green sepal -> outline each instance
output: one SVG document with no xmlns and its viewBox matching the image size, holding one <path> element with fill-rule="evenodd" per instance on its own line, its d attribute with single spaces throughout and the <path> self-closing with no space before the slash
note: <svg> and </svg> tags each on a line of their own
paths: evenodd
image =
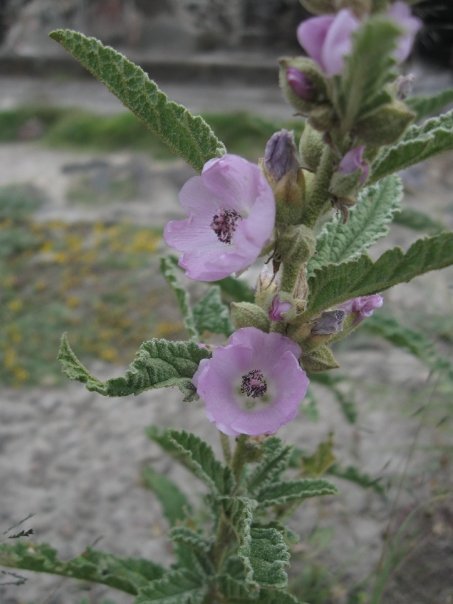
<svg viewBox="0 0 453 604">
<path fill-rule="evenodd" d="M 358 192 L 362 185 L 362 179 L 363 175 L 361 170 L 358 169 L 353 172 L 348 174 L 344 174 L 338 171 L 333 173 L 329 188 L 329 192 L 334 196 L 338 198 L 346 198 L 351 200 L 347 205 L 353 205 L 353 202 Z"/>
<path fill-rule="evenodd" d="M 170 100 L 146 74 L 142 69 L 111 48 L 104 45 L 96 39 L 87 37 L 80 33 L 71 30 L 59 29 L 51 32 L 50 37 L 63 46 L 77 60 L 100 81 L 155 134 L 174 152 L 199 171 L 209 159 L 221 156 L 226 152 L 224 145 L 217 138 L 208 124 L 199 116 L 193 116 L 185 107 Z"/>
<path fill-rule="evenodd" d="M 0 566 L 53 574 L 106 585 L 128 594 L 137 595 L 140 589 L 152 581 L 161 578 L 165 572 L 162 567 L 147 560 L 136 558 L 122 558 L 90 548 L 86 549 L 81 555 L 69 560 L 60 560 L 55 549 L 45 544 L 39 545 L 29 542 L 19 541 L 13 545 L 5 544 L 0 544 Z"/>
<path fill-rule="evenodd" d="M 325 371 L 337 368 L 340 366 L 334 356 L 330 348 L 326 345 L 321 345 L 312 350 L 308 350 L 304 352 L 301 358 L 301 363 L 303 367 L 308 373 Z"/>
<path fill-rule="evenodd" d="M 106 396 L 122 396 L 135 395 L 149 389 L 177 386 L 184 395 L 186 401 L 192 400 L 197 394 L 191 380 L 201 360 L 211 357 L 210 352 L 200 347 L 195 342 L 172 342 L 162 339 L 153 339 L 143 343 L 137 352 L 134 360 L 123 377 L 113 378 L 103 382 L 92 376 L 79 360 L 73 352 L 65 335 L 63 335 L 58 355 L 63 371 L 70 379 L 84 383 L 87 389 Z"/>
<path fill-rule="evenodd" d="M 309 126 L 322 133 L 328 132 L 336 126 L 338 120 L 335 112 L 332 106 L 326 102 L 317 106 L 311 110 L 308 119 Z"/>
<path fill-rule="evenodd" d="M 142 479 L 145 487 L 151 490 L 157 497 L 161 505 L 164 515 L 167 519 L 170 525 L 174 525 L 183 520 L 191 513 L 191 505 L 184 494 L 175 483 L 166 476 L 157 472 L 151 467 L 145 467 L 142 472 Z"/>
<path fill-rule="evenodd" d="M 269 332 L 270 322 L 269 317 L 261 307 L 255 304 L 247 302 L 233 302 L 231 305 L 231 317 L 236 330 L 245 327 L 254 327 L 265 332 Z"/>
<path fill-rule="evenodd" d="M 403 102 L 395 100 L 391 103 L 384 105 L 374 112 L 357 122 L 354 128 L 354 132 L 358 137 L 362 141 L 367 145 L 376 146 L 388 145 L 396 142 L 403 134 L 407 128 L 416 117 L 414 112 L 410 111 Z"/>
<path fill-rule="evenodd" d="M 184 431 L 168 430 L 162 431 L 153 426 L 149 426 L 146 431 L 147 436 L 167 452 L 174 456 L 181 463 L 208 486 L 215 495 L 222 495 L 230 492 L 233 482 L 233 477 L 230 469 L 224 466 L 217 460 L 211 447 L 206 443 L 194 434 Z"/>
<path fill-rule="evenodd" d="M 279 69 L 279 82 L 284 95 L 292 106 L 299 112 L 305 115 L 310 114 L 310 112 L 321 104 L 326 104 L 328 96 L 327 82 L 324 75 L 318 66 L 313 60 L 303 57 L 284 57 L 279 60 L 280 71 Z M 309 78 L 313 88 L 313 94 L 309 100 L 302 99 L 292 89 L 287 80 L 287 71 L 289 67 L 297 69 Z"/>
<path fill-rule="evenodd" d="M 313 230 L 301 224 L 301 225 L 288 226 L 277 234 L 276 253 L 283 263 L 287 262 L 296 265 L 300 265 L 306 262 L 314 254 L 316 246 L 316 238 Z"/>
<path fill-rule="evenodd" d="M 315 129 L 308 123 L 305 126 L 300 139 L 299 146 L 299 151 L 303 167 L 305 167 L 314 172 L 317 171 L 325 145 L 322 133 Z"/>
</svg>

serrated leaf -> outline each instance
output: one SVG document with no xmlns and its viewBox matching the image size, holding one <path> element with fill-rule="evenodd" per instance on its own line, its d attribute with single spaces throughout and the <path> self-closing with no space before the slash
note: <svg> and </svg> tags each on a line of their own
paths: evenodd
<svg viewBox="0 0 453 604">
<path fill-rule="evenodd" d="M 170 524 L 173 525 L 185 519 L 191 511 L 191 507 L 186 497 L 176 484 L 167 477 L 157 472 L 151 467 L 143 468 L 142 474 L 142 478 L 145 486 L 153 492 L 159 500 L 164 514 Z"/>
<path fill-rule="evenodd" d="M 251 532 L 251 536 L 250 549 L 248 554 L 252 567 L 254 580 L 262 586 L 272 587 L 276 589 L 281 589 L 286 587 L 288 582 L 287 574 L 285 569 L 289 564 L 290 557 L 288 549 L 283 536 L 276 528 L 266 527 L 252 527 Z"/>
<path fill-rule="evenodd" d="M 326 440 L 318 444 L 316 451 L 310 456 L 306 455 L 302 456 L 303 468 L 303 474 L 314 477 L 319 477 L 325 474 L 333 465 L 335 461 L 335 456 L 333 452 L 333 436 L 331 432 Z"/>
<path fill-rule="evenodd" d="M 169 430 L 161 431 L 151 425 L 146 431 L 148 437 L 174 456 L 186 467 L 209 486 L 216 494 L 227 494 L 231 488 L 233 479 L 232 474 L 229 468 L 224 466 L 216 459 L 213 451 L 210 446 L 194 434 L 183 431 Z"/>
<path fill-rule="evenodd" d="M 405 101 L 409 108 L 415 112 L 418 120 L 428 116 L 435 114 L 451 103 L 453 103 L 453 88 L 449 89 L 443 90 L 438 92 L 433 95 L 426 95 L 414 96 L 407 99 Z"/>
<path fill-rule="evenodd" d="M 134 558 L 121 558 L 89 548 L 81 555 L 72 559 L 64 561 L 59 559 L 56 550 L 47 545 L 38 545 L 28 542 L 18 542 L 13 545 L 5 544 L 0 544 L 0 566 L 53 574 L 103 584 L 127 593 L 135 595 L 139 592 L 140 588 L 146 586 L 149 582 L 160 578 L 165 571 L 162 567 L 147 560 Z"/>
<path fill-rule="evenodd" d="M 388 175 L 401 170 L 425 160 L 434 155 L 453 149 L 453 110 L 440 116 L 428 120 L 420 125 L 414 125 L 410 127 L 402 139 L 396 144 L 384 149 L 372 165 L 372 172 L 369 182 L 374 182 Z"/>
<path fill-rule="evenodd" d="M 318 314 L 325 309 L 335 306 L 355 297 L 381 292 L 399 283 L 406 282 L 421 274 L 448 266 L 453 264 L 453 233 L 443 233 L 436 236 L 417 240 L 405 254 L 400 248 L 394 248 L 386 252 L 374 263 L 368 255 L 363 255 L 356 259 L 337 265 L 327 265 L 316 271 L 309 281 L 309 293 L 308 307 L 303 316 L 307 319 Z"/>
<path fill-rule="evenodd" d="M 197 329 L 201 334 L 205 331 L 229 336 L 234 331 L 230 320 L 228 307 L 223 302 L 221 296 L 221 291 L 219 286 L 211 286 L 206 294 L 201 301 L 197 303 L 193 310 L 195 322 Z"/>
<path fill-rule="evenodd" d="M 160 269 L 162 274 L 174 292 L 183 318 L 185 328 L 186 328 L 192 340 L 199 341 L 199 334 L 195 322 L 191 306 L 189 293 L 180 281 L 180 276 L 181 272 L 178 266 L 178 259 L 170 255 L 161 258 L 160 265 Z"/>
<path fill-rule="evenodd" d="M 139 594 L 134 603 L 135 604 L 203 604 L 207 591 L 207 584 L 203 583 L 201 578 L 186 571 L 180 570 L 175 570 L 167 573 L 160 579 L 150 582 L 148 586 L 140 589 Z"/>
<path fill-rule="evenodd" d="M 267 439 L 262 445 L 263 457 L 253 470 L 247 480 L 247 486 L 250 493 L 255 493 L 257 489 L 262 488 L 275 481 L 280 477 L 282 473 L 288 466 L 292 451 L 292 447 L 283 445 L 282 441 L 276 437 L 272 437 Z"/>
<path fill-rule="evenodd" d="M 433 342 L 423 334 L 415 330 L 408 328 L 393 318 L 383 313 L 378 313 L 367 320 L 363 326 L 369 332 L 379 336 L 392 343 L 392 344 L 405 350 L 423 362 L 432 370 L 437 371 L 445 372 L 449 379 L 453 381 L 453 366 L 451 362 L 436 352 Z"/>
<path fill-rule="evenodd" d="M 87 37 L 75 31 L 61 29 L 51 32 L 50 37 L 59 43 L 78 61 L 100 81 L 155 134 L 175 153 L 199 171 L 209 159 L 223 155 L 226 148 L 217 138 L 208 124 L 199 116 L 193 116 L 185 107 L 170 100 L 146 74 L 142 69 L 111 48 L 105 46 L 96 39 Z"/>
<path fill-rule="evenodd" d="M 205 538 L 200 533 L 185 526 L 178 526 L 172 528 L 170 532 L 170 538 L 174 544 L 175 554 L 179 565 L 194 573 L 203 575 L 212 573 L 214 569 L 209 557 L 209 555 L 212 543 Z"/>
<path fill-rule="evenodd" d="M 411 229 L 429 234 L 437 234 L 441 232 L 448 231 L 448 227 L 440 221 L 433 219 L 429 214 L 413 208 L 405 208 L 401 210 L 401 212 L 397 213 L 394 219 L 394 223 Z"/>
<path fill-rule="evenodd" d="M 141 345 L 125 375 L 102 382 L 93 377 L 89 373 L 73 352 L 65 335 L 63 335 L 58 357 L 64 372 L 70 379 L 84 383 L 88 390 L 97 392 L 105 396 L 122 396 L 135 395 L 149 389 L 177 386 L 185 396 L 185 400 L 192 400 L 196 394 L 191 379 L 201 360 L 209 357 L 210 353 L 193 342 L 183 341 L 177 341 L 173 342 L 162 339 L 153 339 L 145 342 Z"/>
<path fill-rule="evenodd" d="M 368 18 L 353 35 L 353 47 L 351 52 L 345 59 L 345 65 L 340 83 L 340 94 L 337 107 L 344 131 L 349 131 L 357 120 L 374 111 L 381 106 L 391 101 L 391 97 L 385 89 L 386 85 L 394 79 L 395 75 L 394 67 L 395 63 L 391 55 L 401 31 L 395 24 L 378 16 Z"/>
<path fill-rule="evenodd" d="M 278 483 L 274 483 L 260 491 L 257 497 L 260 507 L 267 507 L 277 505 L 283 505 L 301 502 L 308 498 L 327 495 L 332 495 L 337 493 L 335 486 L 325 480 L 317 479 L 305 479 L 301 480 L 287 481 Z"/>
<path fill-rule="evenodd" d="M 355 257 L 361 254 L 379 239 L 387 234 L 395 213 L 399 210 L 403 192 L 402 182 L 398 177 L 392 176 L 362 191 L 355 206 L 350 210 L 348 222 L 344 224 L 341 218 L 337 217 L 327 223 L 316 242 L 316 253 L 311 259 L 309 265 L 309 275 L 312 275 L 314 270 L 330 263 L 339 263 Z"/>
<path fill-rule="evenodd" d="M 349 466 L 345 468 L 337 464 L 333 464 L 328 470 L 328 474 L 354 483 L 366 489 L 369 488 L 380 494 L 384 494 L 385 490 L 380 483 L 380 478 L 374 478 L 363 472 L 354 466 Z"/>
</svg>

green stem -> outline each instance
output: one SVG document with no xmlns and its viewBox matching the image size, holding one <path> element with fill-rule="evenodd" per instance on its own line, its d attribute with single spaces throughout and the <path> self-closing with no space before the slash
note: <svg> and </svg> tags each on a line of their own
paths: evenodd
<svg viewBox="0 0 453 604">
<path fill-rule="evenodd" d="M 220 440 L 224 459 L 227 465 L 231 466 L 232 458 L 230 443 L 229 437 L 223 433 L 219 431 Z"/>
<path fill-rule="evenodd" d="M 330 197 L 329 190 L 330 181 L 334 170 L 335 160 L 335 155 L 332 149 L 327 145 L 323 151 L 320 163 L 317 170 L 314 184 L 308 196 L 308 203 L 302 218 L 302 223 L 308 227 L 313 228 L 317 220 L 328 208 L 329 201 Z"/>
</svg>

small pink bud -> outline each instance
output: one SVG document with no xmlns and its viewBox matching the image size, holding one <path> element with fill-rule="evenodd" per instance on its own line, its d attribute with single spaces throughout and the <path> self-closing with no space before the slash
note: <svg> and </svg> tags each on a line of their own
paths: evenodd
<svg viewBox="0 0 453 604">
<path fill-rule="evenodd" d="M 310 78 L 306 74 L 294 67 L 289 67 L 287 70 L 287 79 L 288 83 L 295 94 L 303 100 L 308 101 L 314 100 L 315 92 L 313 84 Z"/>
<path fill-rule="evenodd" d="M 283 320 L 285 314 L 291 309 L 292 305 L 289 301 L 282 301 L 277 293 L 274 297 L 268 312 L 269 319 L 272 321 L 279 321 Z"/>
<path fill-rule="evenodd" d="M 369 172 L 369 165 L 363 158 L 365 147 L 362 145 L 349 150 L 342 159 L 337 170 L 341 173 L 347 175 L 352 174 L 357 171 L 360 171 L 360 183 L 363 184 L 367 179 Z"/>
<path fill-rule="evenodd" d="M 266 169 L 275 181 L 279 182 L 288 172 L 297 172 L 299 165 L 293 133 L 283 129 L 271 135 L 265 147 L 264 162 Z"/>
</svg>

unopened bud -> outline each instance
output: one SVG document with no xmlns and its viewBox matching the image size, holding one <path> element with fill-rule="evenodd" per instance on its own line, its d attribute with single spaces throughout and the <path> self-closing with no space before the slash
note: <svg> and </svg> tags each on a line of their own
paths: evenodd
<svg viewBox="0 0 453 604">
<path fill-rule="evenodd" d="M 363 157 L 365 148 L 363 145 L 354 148 L 347 152 L 340 162 L 338 169 L 333 175 L 330 184 L 329 191 L 337 197 L 344 198 L 353 197 L 360 187 L 367 180 L 369 172 L 369 166 L 367 162 Z"/>
<path fill-rule="evenodd" d="M 306 123 L 300 139 L 299 150 L 303 166 L 314 172 L 317 170 L 325 145 L 322 134 L 310 126 L 310 124 Z"/>
<path fill-rule="evenodd" d="M 358 137 L 367 144 L 379 146 L 386 145 L 393 143 L 400 138 L 406 129 L 416 116 L 403 102 L 396 100 L 391 103 L 386 104 L 360 121 L 355 125 L 354 130 Z"/>
<path fill-rule="evenodd" d="M 314 254 L 316 247 L 316 238 L 313 230 L 304 225 L 288 226 L 284 232 L 279 235 L 277 239 L 276 249 L 283 262 L 299 265 L 306 262 Z"/>
<path fill-rule="evenodd" d="M 297 151 L 294 139 L 294 133 L 287 130 L 282 129 L 271 136 L 266 145 L 264 159 L 264 165 L 268 173 L 274 181 L 278 181 L 290 172 L 296 173 L 299 168 L 299 163 L 297 157 Z"/>
<path fill-rule="evenodd" d="M 270 323 L 269 319 L 265 311 L 259 306 L 255 304 L 246 302 L 240 302 L 236 303 L 234 301 L 231 305 L 231 317 L 236 330 L 245 327 L 255 327 L 263 331 L 268 332 Z"/>
<path fill-rule="evenodd" d="M 309 351 L 303 352 L 301 359 L 301 363 L 304 369 L 308 372 L 319 372 L 340 367 L 332 352 L 328 346 L 323 345 Z"/>
<path fill-rule="evenodd" d="M 296 95 L 301 99 L 309 102 L 315 100 L 315 89 L 312 81 L 305 73 L 294 67 L 289 67 L 286 74 L 288 83 Z"/>
<path fill-rule="evenodd" d="M 279 61 L 280 67 L 280 76 L 279 74 L 280 85 L 287 99 L 296 110 L 304 115 L 308 114 L 321 103 L 326 103 L 327 99 L 327 87 L 324 75 L 318 66 L 313 60 L 303 57 L 295 57 L 293 58 L 283 58 Z"/>
</svg>

